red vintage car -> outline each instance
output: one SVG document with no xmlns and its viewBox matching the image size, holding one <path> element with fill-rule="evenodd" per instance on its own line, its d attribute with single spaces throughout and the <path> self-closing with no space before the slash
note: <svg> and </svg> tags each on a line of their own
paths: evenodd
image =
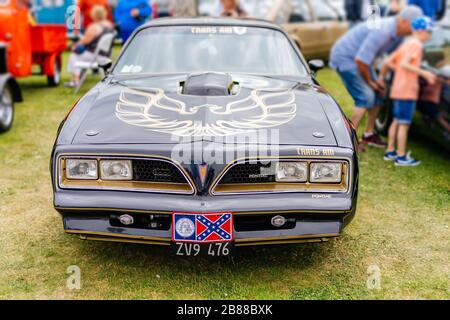
<svg viewBox="0 0 450 320">
<path fill-rule="evenodd" d="M 22 98 L 20 90 L 15 78 L 24 77 L 29 76 L 33 74 L 33 65 L 38 65 L 40 74 L 47 76 L 48 86 L 56 86 L 60 84 L 61 55 L 67 46 L 67 31 L 65 25 L 52 25 L 48 24 L 36 25 L 32 20 L 29 14 L 28 1 L 24 0 L 0 0 L 0 133 L 9 130 L 12 125 L 14 114 L 14 102 L 20 102 Z"/>
</svg>

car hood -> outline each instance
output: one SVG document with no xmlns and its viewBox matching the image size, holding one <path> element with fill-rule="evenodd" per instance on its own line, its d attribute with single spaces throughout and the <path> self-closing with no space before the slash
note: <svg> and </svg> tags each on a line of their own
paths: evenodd
<svg viewBox="0 0 450 320">
<path fill-rule="evenodd" d="M 221 141 L 225 143 L 242 143 L 246 139 L 258 143 L 266 144 L 270 141 L 281 144 L 298 145 L 338 146 L 333 131 L 320 100 L 327 96 L 323 90 L 309 81 L 252 76 L 232 75 L 232 80 L 239 84 L 235 93 L 227 96 L 185 95 L 180 93 L 180 84 L 186 79 L 186 75 L 169 75 L 134 79 L 107 80 L 95 87 L 96 97 L 84 109 L 78 128 L 72 140 L 73 144 L 172 144 L 197 141 Z"/>
</svg>

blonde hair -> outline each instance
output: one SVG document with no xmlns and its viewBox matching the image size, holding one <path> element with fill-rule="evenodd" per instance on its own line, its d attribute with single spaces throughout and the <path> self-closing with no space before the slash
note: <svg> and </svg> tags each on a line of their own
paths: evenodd
<svg viewBox="0 0 450 320">
<path fill-rule="evenodd" d="M 107 12 L 104 6 L 100 5 L 95 5 L 92 9 L 90 15 L 93 21 L 102 21 L 107 19 Z"/>
</svg>

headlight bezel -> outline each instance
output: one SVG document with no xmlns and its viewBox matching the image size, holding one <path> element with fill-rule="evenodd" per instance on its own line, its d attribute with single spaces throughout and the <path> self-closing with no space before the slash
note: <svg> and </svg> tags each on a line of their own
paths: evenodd
<svg viewBox="0 0 450 320">
<path fill-rule="evenodd" d="M 98 167 L 99 175 L 99 179 L 103 181 L 132 181 L 134 177 L 133 172 L 133 167 L 132 160 L 126 159 L 101 159 L 100 158 Z M 128 173 L 129 171 L 129 176 L 125 178 L 126 177 L 110 177 L 112 176 L 107 177 L 107 173 L 103 171 L 105 170 L 104 165 L 108 163 L 111 165 L 112 164 L 126 164 L 125 167 L 127 167 Z"/>
<path fill-rule="evenodd" d="M 309 165 L 307 161 L 278 161 L 276 162 L 275 163 L 275 179 L 276 183 L 306 183 L 308 182 L 309 174 Z M 286 178 L 284 179 L 279 177 L 280 166 L 284 166 L 282 165 L 286 166 L 290 166 L 289 165 L 298 167 L 294 169 L 301 169 L 299 166 L 303 165 L 304 167 L 305 173 L 305 177 L 301 179 L 297 179 L 294 177 L 290 178 Z"/>
<path fill-rule="evenodd" d="M 346 163 L 339 161 L 311 161 L 309 165 L 309 176 L 308 181 L 313 184 L 340 184 L 343 182 L 344 168 L 344 164 Z M 313 171 L 314 171 L 313 167 L 318 165 L 338 165 L 339 169 L 338 174 L 339 180 L 334 180 L 330 179 L 326 180 L 318 180 L 317 178 L 313 178 Z"/>
<path fill-rule="evenodd" d="M 238 194 L 254 194 L 277 193 L 327 193 L 331 194 L 342 193 L 349 193 L 354 183 L 353 176 L 353 164 L 352 159 L 345 157 L 325 157 L 321 158 L 312 156 L 310 157 L 303 156 L 297 157 L 291 157 L 287 156 L 276 158 L 261 158 L 257 157 L 251 158 L 243 158 L 229 164 L 218 176 L 210 187 L 210 194 L 216 196 Z M 222 179 L 231 171 L 233 167 L 247 163 L 258 162 L 273 162 L 272 176 L 276 173 L 275 166 L 276 162 L 308 162 L 308 182 L 280 182 L 242 183 L 221 183 Z M 310 175 L 310 165 L 313 163 L 336 163 L 340 164 L 341 170 L 341 177 L 340 182 L 311 182 Z"/>
<path fill-rule="evenodd" d="M 153 156 L 131 154 L 127 155 L 123 154 L 94 154 L 60 153 L 55 158 L 55 172 L 54 181 L 58 188 L 64 190 L 93 190 L 116 191 L 130 191 L 150 193 L 172 194 L 193 195 L 198 193 L 194 182 L 180 163 L 171 159 L 161 156 Z M 168 183 L 147 181 L 136 179 L 134 169 L 133 170 L 133 180 L 102 180 L 100 176 L 100 160 L 128 160 L 132 162 L 132 168 L 134 168 L 134 161 L 137 160 L 166 162 L 171 165 L 173 169 L 179 171 L 184 178 L 183 182 L 173 182 Z M 73 180 L 68 178 L 66 173 L 66 161 L 71 159 L 82 160 L 96 160 L 98 163 L 98 176 L 97 180 Z"/>
<path fill-rule="evenodd" d="M 68 180 L 79 181 L 95 181 L 99 179 L 98 165 L 98 161 L 96 159 L 80 158 L 67 158 L 65 164 L 65 168 L 66 170 L 65 175 Z M 79 167 L 82 163 L 88 163 L 88 168 L 90 164 L 95 166 L 95 175 L 93 176 L 87 175 L 89 174 L 84 174 L 84 177 L 81 173 L 77 176 L 71 173 L 72 168 L 76 167 L 69 164 L 72 162 L 77 162 Z"/>
</svg>

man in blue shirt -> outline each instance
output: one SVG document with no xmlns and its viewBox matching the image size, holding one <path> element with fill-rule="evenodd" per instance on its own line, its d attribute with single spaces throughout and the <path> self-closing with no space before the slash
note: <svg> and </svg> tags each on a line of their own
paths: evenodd
<svg viewBox="0 0 450 320">
<path fill-rule="evenodd" d="M 416 5 L 422 9 L 425 15 L 431 18 L 432 19 L 436 19 L 438 14 L 443 8 L 444 4 L 445 6 L 445 1 L 441 0 L 410 0 L 407 2 L 411 5 Z"/>
<path fill-rule="evenodd" d="M 149 4 L 149 0 L 119 0 L 118 4 L 115 11 L 115 21 L 119 24 L 121 36 L 123 43 L 125 43 L 134 30 L 143 24 L 150 16 L 152 12 L 152 9 Z"/>
<path fill-rule="evenodd" d="M 373 68 L 374 61 L 383 54 L 394 50 L 401 42 L 403 37 L 412 34 L 411 22 L 424 14 L 418 6 L 408 6 L 400 12 L 399 16 L 388 18 L 384 18 L 377 22 L 363 22 L 356 26 L 339 39 L 332 49 L 330 60 L 330 64 L 339 74 L 354 101 L 355 105 L 354 111 L 351 119 L 356 129 L 357 129 L 367 110 L 369 116 L 366 129 L 363 137 L 362 142 L 369 145 L 384 148 L 386 145 L 375 131 L 375 122 L 379 111 L 382 106 L 382 102 L 380 98 L 383 94 L 384 89 L 377 83 Z"/>
</svg>

